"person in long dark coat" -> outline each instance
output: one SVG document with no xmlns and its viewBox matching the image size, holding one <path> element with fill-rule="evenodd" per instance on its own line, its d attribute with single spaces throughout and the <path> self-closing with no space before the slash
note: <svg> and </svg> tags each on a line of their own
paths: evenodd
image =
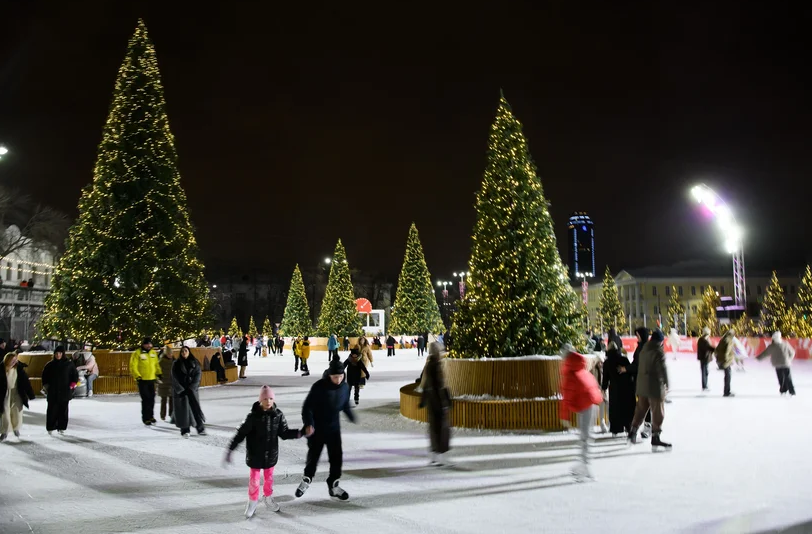
<svg viewBox="0 0 812 534">
<path fill-rule="evenodd" d="M 64 434 L 67 428 L 69 419 L 69 402 L 73 396 L 73 391 L 79 379 L 77 371 L 72 361 L 65 357 L 65 348 L 59 345 L 54 351 L 54 358 L 45 365 L 42 374 L 42 385 L 46 392 L 47 404 L 46 419 L 46 429 L 50 435 L 54 430 L 58 430 L 59 434 Z"/>
<path fill-rule="evenodd" d="M 172 382 L 175 425 L 179 428 L 183 437 L 188 438 L 190 434 L 190 427 L 195 426 L 199 435 L 206 435 L 204 423 L 205 418 L 200 407 L 198 390 L 202 374 L 202 370 L 199 363 L 191 354 L 189 347 L 181 347 L 180 355 L 172 365 Z"/>
<path fill-rule="evenodd" d="M 635 389 L 636 387 L 636 383 L 639 365 L 639 358 L 645 344 L 649 341 L 650 335 L 649 328 L 641 327 L 635 331 L 638 343 L 633 355 L 631 370 L 635 383 Z M 645 440 L 649 437 L 651 430 L 651 413 L 650 411 L 646 413 L 644 421 L 644 429 L 641 433 L 641 435 Z"/>
<path fill-rule="evenodd" d="M 369 372 L 362 361 L 359 349 L 355 348 L 351 350 L 350 356 L 343 364 L 346 374 L 347 385 L 353 390 L 355 406 L 359 404 L 360 394 L 360 389 L 364 386 L 366 381 L 370 378 Z"/>
<path fill-rule="evenodd" d="M 442 358 L 443 346 L 440 342 L 433 342 L 429 344 L 427 362 L 421 380 L 421 396 L 420 407 L 428 408 L 429 422 L 429 432 L 431 448 L 431 465 L 441 466 L 445 463 L 444 456 L 450 449 L 450 426 L 449 411 L 453 405 L 451 395 L 445 383 Z"/>
<path fill-rule="evenodd" d="M 248 347 L 248 339 L 246 335 L 244 335 L 239 345 L 238 356 L 238 362 L 237 362 L 240 367 L 239 378 L 244 380 L 245 376 L 245 369 L 248 364 Z"/>
<path fill-rule="evenodd" d="M 601 385 L 602 390 L 609 393 L 609 408 L 610 432 L 615 435 L 630 431 L 636 405 L 635 378 L 632 372 L 632 366 L 628 359 L 624 356 L 614 342 L 610 342 L 604 363 L 603 379 Z"/>
</svg>

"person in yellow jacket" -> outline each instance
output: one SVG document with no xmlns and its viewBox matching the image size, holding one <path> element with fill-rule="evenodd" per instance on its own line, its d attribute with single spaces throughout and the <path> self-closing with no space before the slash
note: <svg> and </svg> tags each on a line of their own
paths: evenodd
<svg viewBox="0 0 812 534">
<path fill-rule="evenodd" d="M 301 360 L 301 368 L 303 372 L 302 376 L 310 376 L 308 364 L 307 362 L 310 354 L 310 344 L 308 338 L 308 336 L 304 336 L 299 342 L 299 356 Z"/>
<path fill-rule="evenodd" d="M 141 401 L 142 422 L 148 426 L 156 424 L 156 420 L 154 417 L 154 408 L 156 379 L 162 378 L 161 368 L 159 361 L 158 352 L 153 349 L 152 341 L 150 337 L 145 337 L 140 348 L 133 352 L 130 359 L 130 372 L 137 383 Z"/>
</svg>

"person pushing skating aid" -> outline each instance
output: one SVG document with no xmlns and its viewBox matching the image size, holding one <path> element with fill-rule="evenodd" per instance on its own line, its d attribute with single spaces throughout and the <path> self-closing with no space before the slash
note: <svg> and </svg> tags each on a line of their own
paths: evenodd
<svg viewBox="0 0 812 534">
<path fill-rule="evenodd" d="M 327 483 L 330 496 L 342 500 L 347 500 L 350 495 L 339 486 L 342 469 L 343 456 L 339 414 L 343 411 L 351 421 L 355 423 L 355 417 L 350 406 L 349 388 L 345 380 L 343 364 L 339 361 L 331 361 L 328 371 L 329 375 L 322 378 L 313 385 L 303 405 L 302 416 L 304 426 L 304 435 L 308 437 L 308 448 L 307 461 L 302 481 L 296 491 L 296 497 L 301 497 L 306 492 L 313 480 L 322 450 L 326 445 L 330 466 L 330 471 Z"/>
<path fill-rule="evenodd" d="M 249 498 L 245 512 L 246 518 L 251 518 L 255 513 L 259 500 L 260 478 L 264 473 L 263 501 L 268 509 L 277 513 L 281 507 L 273 500 L 273 472 L 278 459 L 278 439 L 297 439 L 302 437 L 302 431 L 289 428 L 285 416 L 275 403 L 275 396 L 270 386 L 265 385 L 260 388 L 259 400 L 254 403 L 250 412 L 230 443 L 224 459 L 225 464 L 231 464 L 231 454 L 244 439 L 246 443 L 246 464 L 250 469 L 248 492 Z"/>
</svg>

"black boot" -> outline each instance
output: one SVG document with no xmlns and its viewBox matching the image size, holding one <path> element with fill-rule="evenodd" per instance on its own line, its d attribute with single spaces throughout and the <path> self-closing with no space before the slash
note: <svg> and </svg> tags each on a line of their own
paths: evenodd
<svg viewBox="0 0 812 534">
<path fill-rule="evenodd" d="M 651 443 L 653 451 L 661 450 L 670 451 L 672 447 L 672 444 L 661 441 L 659 432 L 652 435 Z"/>
<path fill-rule="evenodd" d="M 638 432 L 638 428 L 634 427 L 633 426 L 628 434 L 628 442 L 631 444 L 638 444 L 639 442 L 637 432 Z"/>
</svg>

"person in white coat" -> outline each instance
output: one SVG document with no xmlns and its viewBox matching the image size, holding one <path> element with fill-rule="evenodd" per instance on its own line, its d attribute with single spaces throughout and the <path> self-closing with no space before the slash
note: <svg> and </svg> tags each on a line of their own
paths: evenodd
<svg viewBox="0 0 812 534">
<path fill-rule="evenodd" d="M 672 355 L 676 360 L 676 356 L 679 351 L 680 341 L 680 337 L 676 328 L 671 328 L 668 339 L 669 340 L 669 344 L 671 348 Z"/>
<path fill-rule="evenodd" d="M 791 363 L 795 356 L 795 350 L 787 341 L 782 339 L 782 335 L 780 331 L 775 331 L 772 336 L 772 343 L 756 357 L 759 361 L 770 355 L 771 362 L 776 371 L 781 395 L 788 393 L 792 396 L 796 394 L 792 380 L 790 370 Z"/>
</svg>

